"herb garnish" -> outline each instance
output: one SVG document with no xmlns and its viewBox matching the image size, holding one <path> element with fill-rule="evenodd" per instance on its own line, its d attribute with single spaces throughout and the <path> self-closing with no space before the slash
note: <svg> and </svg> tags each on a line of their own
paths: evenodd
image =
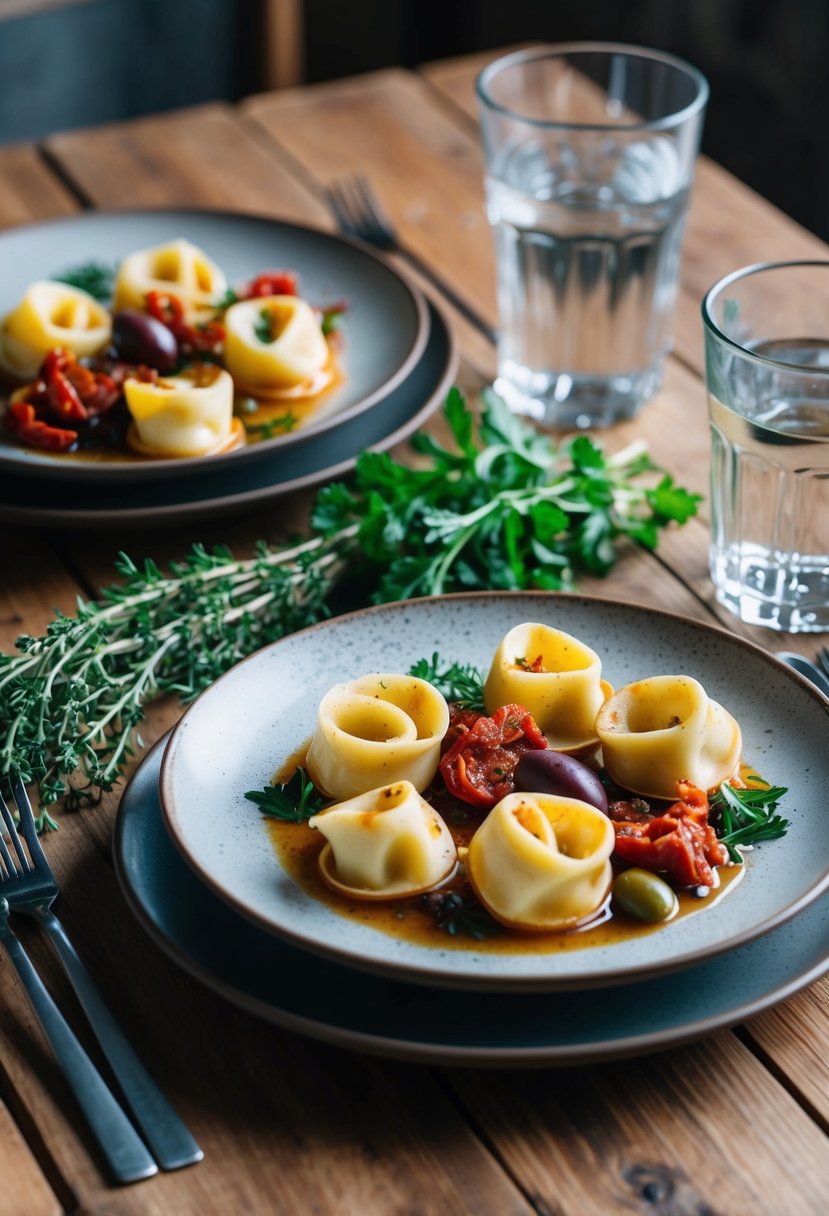
<svg viewBox="0 0 829 1216">
<path fill-rule="evenodd" d="M 789 821 L 775 814 L 780 801 L 787 792 L 787 788 L 766 785 L 757 774 L 750 774 L 748 779 L 753 783 L 763 783 L 756 787 L 737 788 L 726 782 L 719 789 L 709 800 L 711 819 L 718 837 L 728 850 L 732 862 L 743 863 L 743 857 L 737 845 L 747 846 L 784 836 L 789 826 Z"/>
<path fill-rule="evenodd" d="M 468 936 L 480 941 L 491 935 L 501 932 L 501 926 L 476 899 L 451 892 L 431 891 L 421 897 L 422 905 L 434 915 L 437 926 L 452 936 Z"/>
<path fill-rule="evenodd" d="M 59 274 L 53 276 L 54 280 L 77 288 L 86 292 L 102 303 L 109 303 L 112 296 L 117 266 L 113 266 L 99 262 L 91 261 L 86 263 L 70 268 Z"/>
<path fill-rule="evenodd" d="M 421 658 L 410 667 L 408 674 L 427 681 L 435 687 L 447 701 L 452 703 L 460 708 L 484 711 L 483 690 L 483 676 L 480 670 L 470 664 L 462 664 L 455 662 L 445 665 L 438 652 L 434 652 L 431 659 Z"/>
<path fill-rule="evenodd" d="M 320 322 L 322 334 L 327 337 L 334 332 L 342 328 L 344 315 L 347 310 L 347 305 L 343 300 L 322 310 L 321 318 Z"/>
<path fill-rule="evenodd" d="M 274 549 L 259 543 L 253 557 L 239 560 L 223 547 L 210 552 L 198 545 L 166 575 L 150 560 L 139 567 L 123 553 L 115 565 L 121 581 L 103 590 L 97 603 L 80 601 L 73 616 L 58 614 L 41 637 L 19 637 L 15 654 L 0 655 L 0 776 L 16 770 L 27 783 L 39 782 L 42 808 L 68 792 L 71 804 L 92 801 L 116 783 L 135 747 L 135 733 L 148 700 L 170 692 L 187 701 L 260 646 L 330 615 L 333 592 L 344 570 L 365 589 L 363 600 L 377 602 L 472 588 L 572 587 L 576 571 L 607 573 L 617 556 L 616 541 L 626 536 L 654 548 L 660 527 L 693 516 L 698 499 L 663 476 L 651 489 L 638 480 L 655 468 L 640 444 L 610 457 L 584 435 L 558 448 L 516 419 L 496 396 L 489 393 L 478 429 L 458 389 L 451 390 L 444 409 L 455 443 L 445 448 L 429 435 L 415 435 L 413 445 L 424 461 L 411 469 L 385 453 L 363 452 L 352 481 L 329 484 L 318 494 L 308 540 Z"/>
<path fill-rule="evenodd" d="M 273 329 L 271 313 L 264 307 L 260 311 L 254 326 L 254 332 L 257 339 L 264 344 L 270 344 L 273 340 Z"/>
<path fill-rule="evenodd" d="M 246 792 L 245 798 L 255 803 L 263 815 L 287 822 L 299 823 L 305 821 L 317 813 L 325 805 L 325 801 L 317 792 L 305 769 L 300 766 L 286 783 L 265 785 L 262 790 Z"/>
<path fill-rule="evenodd" d="M 289 433 L 299 424 L 299 419 L 289 410 L 287 414 L 272 418 L 262 423 L 244 423 L 247 433 L 256 434 L 259 439 L 268 439 L 280 434 Z"/>
</svg>

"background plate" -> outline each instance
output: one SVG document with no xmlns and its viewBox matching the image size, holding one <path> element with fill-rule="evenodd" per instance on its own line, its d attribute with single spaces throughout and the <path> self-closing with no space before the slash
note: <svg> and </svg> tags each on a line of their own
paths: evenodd
<svg viewBox="0 0 829 1216">
<path fill-rule="evenodd" d="M 108 214 L 96 212 L 0 233 L 0 318 L 15 306 L 30 283 L 91 260 L 114 264 L 130 252 L 184 236 L 200 247 L 225 271 L 229 284 L 239 284 L 266 270 L 285 269 L 298 271 L 300 293 L 313 304 L 324 305 L 346 298 L 348 306 L 343 359 L 346 379 L 323 403 L 314 421 L 306 427 L 220 456 L 182 459 L 101 461 L 76 456 L 66 459 L 19 446 L 0 432 L 0 469 L 27 471 L 49 479 L 80 478 L 97 481 L 150 480 L 160 476 L 197 474 L 207 465 L 227 468 L 251 462 L 329 431 L 381 402 L 412 370 L 426 347 L 428 324 L 426 304 L 421 292 L 372 249 L 334 234 L 268 218 L 229 213 L 167 210 Z"/>
<path fill-rule="evenodd" d="M 427 1063 L 518 1067 L 587 1063 L 663 1049 L 738 1023 L 785 999 L 829 970 L 829 895 L 824 895 L 796 919 L 757 941 L 679 974 L 601 991 L 508 995 L 454 992 L 380 979 L 337 965 L 290 946 L 242 918 L 198 881 L 171 843 L 163 824 L 157 790 L 163 741 L 145 758 L 122 797 L 115 828 L 114 859 L 119 882 L 132 911 L 161 948 L 189 973 L 237 1005 L 282 1027 L 348 1048 Z"/>
<path fill-rule="evenodd" d="M 829 837 L 825 829 L 825 792 L 829 784 L 829 755 L 816 741 L 829 737 L 829 703 L 764 651 L 721 630 L 675 615 L 597 598 L 543 593 L 483 593 L 388 605 L 328 621 L 264 648 L 217 681 L 188 709 L 172 736 L 162 764 L 161 799 L 172 838 L 199 876 L 241 913 L 293 943 L 345 963 L 412 981 L 495 990 L 545 990 L 625 982 L 686 966 L 751 940 L 803 909 L 829 885 Z M 604 677 L 617 687 L 637 678 L 673 673 L 690 673 L 741 723 L 746 761 L 774 783 L 788 786 L 789 834 L 750 853 L 748 872 L 717 908 L 700 910 L 648 933 L 609 945 L 553 953 L 498 954 L 478 950 L 474 942 L 440 950 L 397 939 L 343 916 L 298 888 L 278 864 L 264 824 L 243 793 L 259 787 L 312 736 L 319 699 L 333 684 L 371 671 L 405 672 L 415 660 L 439 651 L 444 659 L 473 663 L 486 670 L 507 629 L 529 619 L 544 622 L 576 635 L 602 656 Z"/>
<path fill-rule="evenodd" d="M 387 450 L 416 431 L 444 400 L 457 368 L 457 356 L 450 330 L 438 310 L 429 303 L 429 333 L 426 350 L 409 377 L 376 408 L 343 422 L 336 430 L 320 436 L 311 443 L 278 452 L 257 463 L 209 471 L 188 479 L 173 477 L 118 488 L 105 485 L 76 486 L 67 482 L 52 483 L 25 475 L 5 474 L 0 481 L 0 519 L 12 522 L 45 524 L 51 527 L 88 527 L 103 528 L 142 525 L 149 521 L 184 522 L 228 513 L 342 476 L 352 469 L 363 449 Z"/>
</svg>

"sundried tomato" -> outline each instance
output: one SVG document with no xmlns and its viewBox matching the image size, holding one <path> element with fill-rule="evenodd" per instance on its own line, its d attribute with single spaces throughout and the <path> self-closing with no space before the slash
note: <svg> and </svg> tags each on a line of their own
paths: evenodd
<svg viewBox="0 0 829 1216">
<path fill-rule="evenodd" d="M 461 732 L 440 762 L 440 770 L 447 789 L 458 799 L 476 806 L 490 808 L 514 790 L 514 768 L 526 751 L 547 748 L 547 741 L 530 713 L 521 705 L 511 704 L 500 708 L 491 717 L 479 716 L 475 722 Z"/>
<path fill-rule="evenodd" d="M 713 866 L 725 864 L 728 859 L 727 851 L 708 822 L 709 806 L 706 793 L 691 783 L 683 781 L 677 783 L 679 800 L 662 813 L 643 817 L 638 809 L 636 819 L 613 820 L 616 833 L 616 854 L 626 862 L 649 870 L 665 873 L 676 886 L 714 886 Z"/>
<path fill-rule="evenodd" d="M 20 401 L 10 404 L 7 415 L 7 424 L 14 435 L 23 442 L 42 449 L 58 451 L 67 450 L 77 442 L 78 432 L 71 429 L 52 426 L 36 417 L 35 407 L 27 401 Z"/>
<path fill-rule="evenodd" d="M 200 326 L 193 326 L 186 322 L 184 315 L 184 308 L 180 299 L 173 294 L 157 291 L 150 291 L 146 297 L 146 307 L 149 314 L 168 328 L 176 339 L 180 354 L 184 357 L 198 353 L 217 353 L 225 337 L 225 328 L 213 319 Z"/>
<path fill-rule="evenodd" d="M 274 271 L 260 274 L 249 283 L 242 294 L 241 299 L 263 298 L 278 295 L 297 295 L 297 277 L 289 271 Z"/>
</svg>

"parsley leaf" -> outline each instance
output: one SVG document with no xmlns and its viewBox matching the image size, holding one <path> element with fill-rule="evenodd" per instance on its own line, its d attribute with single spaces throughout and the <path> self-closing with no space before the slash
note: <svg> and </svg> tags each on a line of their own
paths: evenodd
<svg viewBox="0 0 829 1216">
<path fill-rule="evenodd" d="M 305 769 L 299 766 L 286 784 L 267 784 L 262 790 L 245 792 L 245 798 L 255 803 L 263 815 L 287 822 L 297 823 L 306 821 L 325 806 L 325 801 L 317 792 Z"/>
<path fill-rule="evenodd" d="M 501 926 L 476 899 L 466 897 L 454 892 L 430 892 L 421 897 L 423 906 L 434 915 L 437 926 L 452 936 L 468 936 L 479 941 L 489 936 L 501 932 Z"/>
<path fill-rule="evenodd" d="M 102 303 L 109 303 L 112 296 L 117 267 L 104 263 L 91 261 L 68 269 L 53 277 L 55 281 L 64 283 L 84 291 Z"/>
<path fill-rule="evenodd" d="M 743 789 L 724 782 L 709 801 L 712 822 L 718 837 L 726 847 L 733 862 L 742 863 L 743 857 L 737 846 L 742 845 L 746 846 L 781 837 L 786 834 L 790 822 L 775 813 L 780 801 L 788 791 L 785 787 L 767 786 L 757 774 L 750 774 L 748 780 L 762 784 Z"/>
<path fill-rule="evenodd" d="M 264 344 L 270 344 L 273 340 L 273 331 L 271 314 L 268 309 L 262 308 L 256 321 L 254 327 L 254 332 L 257 339 Z"/>
<path fill-rule="evenodd" d="M 484 711 L 483 692 L 483 677 L 481 671 L 469 664 L 451 663 L 444 666 L 438 652 L 434 652 L 430 659 L 421 658 L 410 667 L 409 674 L 427 681 L 435 687 L 446 700 L 462 708 Z"/>
</svg>

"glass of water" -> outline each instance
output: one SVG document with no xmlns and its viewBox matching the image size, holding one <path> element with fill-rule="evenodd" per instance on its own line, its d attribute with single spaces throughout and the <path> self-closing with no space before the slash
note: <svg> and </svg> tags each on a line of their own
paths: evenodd
<svg viewBox="0 0 829 1216">
<path fill-rule="evenodd" d="M 659 388 L 665 356 L 671 345 L 671 324 L 688 200 L 708 92 L 704 76 L 683 61 L 648 49 L 588 42 L 514 52 L 486 67 L 478 77 L 477 88 L 486 166 L 487 210 L 495 241 L 500 322 L 497 389 L 516 412 L 530 416 L 543 425 L 562 429 L 598 427 L 632 416 Z"/>
<path fill-rule="evenodd" d="M 715 285 L 703 300 L 707 382 L 712 444 L 711 491 L 712 536 L 710 565 L 718 599 L 745 622 L 791 632 L 829 631 L 829 263 L 825 262 L 763 264 L 736 271 Z"/>
</svg>

